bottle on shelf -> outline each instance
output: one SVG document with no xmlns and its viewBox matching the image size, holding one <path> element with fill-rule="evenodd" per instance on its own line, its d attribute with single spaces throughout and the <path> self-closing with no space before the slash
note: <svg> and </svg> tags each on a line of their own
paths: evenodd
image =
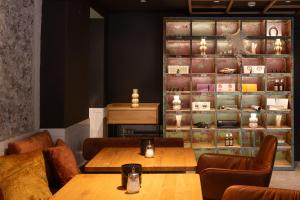
<svg viewBox="0 0 300 200">
<path fill-rule="evenodd" d="M 279 91 L 284 91 L 284 79 L 281 79 L 279 85 L 279 89 L 278 87 Z"/>
<path fill-rule="evenodd" d="M 233 137 L 232 133 L 229 133 L 229 145 L 227 146 L 233 146 Z"/>
<path fill-rule="evenodd" d="M 229 135 L 227 133 L 225 136 L 225 146 L 229 146 Z"/>
<path fill-rule="evenodd" d="M 276 79 L 274 85 L 274 91 L 279 91 L 279 81 L 280 80 Z"/>
</svg>

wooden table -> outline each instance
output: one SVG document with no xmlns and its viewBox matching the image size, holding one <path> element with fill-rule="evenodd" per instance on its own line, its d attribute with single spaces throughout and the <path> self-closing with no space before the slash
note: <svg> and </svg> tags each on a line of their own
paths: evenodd
<svg viewBox="0 0 300 200">
<path fill-rule="evenodd" d="M 179 200 L 203 200 L 202 195 L 199 174 L 142 174 L 142 186 L 139 193 L 133 194 L 127 194 L 125 190 L 121 188 L 121 174 L 82 174 L 76 176 L 55 194 L 50 200 L 98 200 L 102 199 L 107 200 Z"/>
<path fill-rule="evenodd" d="M 171 171 L 175 172 L 182 171 L 195 171 L 197 165 L 194 153 L 191 148 L 174 147 L 162 148 L 157 147 L 155 150 L 155 154 L 154 158 L 146 158 L 140 154 L 140 148 L 105 148 L 100 151 L 95 157 L 86 164 L 85 169 L 88 172 L 121 172 L 121 165 L 129 163 L 138 163 L 142 165 L 143 171 L 159 172 L 160 171 Z"/>
</svg>

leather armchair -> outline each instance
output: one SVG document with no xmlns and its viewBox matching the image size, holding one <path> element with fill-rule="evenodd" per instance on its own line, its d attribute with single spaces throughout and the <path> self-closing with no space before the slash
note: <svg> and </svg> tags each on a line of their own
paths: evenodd
<svg viewBox="0 0 300 200">
<path fill-rule="evenodd" d="M 277 148 L 277 138 L 273 136 L 269 135 L 264 138 L 264 140 L 256 157 L 239 156 L 233 155 L 211 154 L 204 154 L 199 158 L 197 167 L 196 172 L 199 173 L 200 177 L 203 195 L 205 200 L 217 200 L 221 199 L 224 192 L 229 186 L 236 185 L 268 186 L 270 182 L 276 152 Z"/>
<path fill-rule="evenodd" d="M 236 186 L 231 186 L 225 190 L 224 194 L 223 195 L 222 200 L 288 200 L 300 200 L 300 191 L 294 190 L 282 189 L 274 188 L 260 187 L 254 186 L 250 186 L 234 185 Z"/>
</svg>

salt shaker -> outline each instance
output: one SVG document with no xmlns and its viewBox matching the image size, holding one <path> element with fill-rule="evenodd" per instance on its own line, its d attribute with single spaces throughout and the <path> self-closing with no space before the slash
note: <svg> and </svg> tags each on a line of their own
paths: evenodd
<svg viewBox="0 0 300 200">
<path fill-rule="evenodd" d="M 154 157 L 154 151 L 153 144 L 152 146 L 149 140 L 149 144 L 146 146 L 145 157 L 149 158 Z"/>
<path fill-rule="evenodd" d="M 138 193 L 140 189 L 140 187 L 139 174 L 135 172 L 135 168 L 132 168 L 132 172 L 128 174 L 127 189 L 127 193 L 129 194 Z"/>
</svg>

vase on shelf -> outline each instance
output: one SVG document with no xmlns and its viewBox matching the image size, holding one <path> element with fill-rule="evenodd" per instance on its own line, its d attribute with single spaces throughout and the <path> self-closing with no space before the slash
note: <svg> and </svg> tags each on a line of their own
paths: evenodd
<svg viewBox="0 0 300 200">
<path fill-rule="evenodd" d="M 200 44 L 200 51 L 201 55 L 206 55 L 207 45 L 206 40 L 205 39 L 201 39 Z"/>
<path fill-rule="evenodd" d="M 178 128 L 182 127 L 181 126 L 182 115 L 177 115 L 175 116 L 176 120 L 176 127 Z"/>
<path fill-rule="evenodd" d="M 278 54 L 276 55 L 281 54 L 282 50 L 282 43 L 280 39 L 276 39 L 274 44 L 274 48 L 275 54 Z"/>
<path fill-rule="evenodd" d="M 181 108 L 181 103 L 180 96 L 178 95 L 174 95 L 174 97 L 172 98 L 174 98 L 172 102 L 173 106 L 173 110 L 180 110 Z"/>
<path fill-rule="evenodd" d="M 139 98 L 138 89 L 133 89 L 133 92 L 131 96 L 132 97 L 132 101 L 130 102 L 132 102 L 131 107 L 135 108 L 138 107 L 139 107 Z"/>
</svg>

